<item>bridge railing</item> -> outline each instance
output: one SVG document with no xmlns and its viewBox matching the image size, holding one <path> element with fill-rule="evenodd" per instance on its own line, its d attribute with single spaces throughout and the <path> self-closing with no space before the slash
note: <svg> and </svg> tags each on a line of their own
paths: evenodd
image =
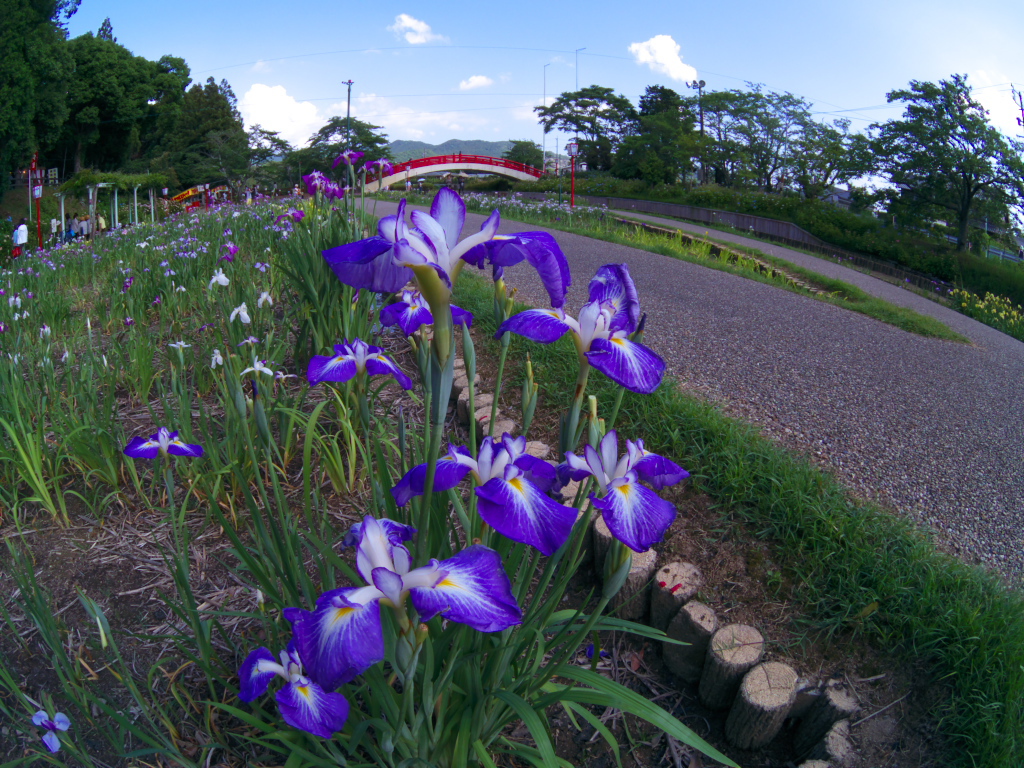
<svg viewBox="0 0 1024 768">
<path fill-rule="evenodd" d="M 488 156 L 465 154 L 452 154 L 450 155 L 435 156 L 406 161 L 393 166 L 392 174 L 397 174 L 410 170 L 434 165 L 468 163 L 480 165 L 487 165 L 519 171 L 539 178 L 542 174 L 541 170 L 529 165 L 505 159 Z"/>
</svg>

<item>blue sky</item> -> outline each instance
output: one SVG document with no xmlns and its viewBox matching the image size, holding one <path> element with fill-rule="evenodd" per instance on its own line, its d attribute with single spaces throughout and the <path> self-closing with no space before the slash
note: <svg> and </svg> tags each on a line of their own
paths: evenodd
<svg viewBox="0 0 1024 768">
<path fill-rule="evenodd" d="M 541 104 L 546 71 L 548 101 L 561 92 L 592 84 L 608 85 L 635 102 L 648 84 L 663 84 L 685 93 L 684 82 L 696 75 L 712 90 L 742 87 L 747 80 L 806 97 L 825 120 L 849 116 L 855 130 L 900 114 L 885 103 L 886 92 L 916 80 L 933 80 L 965 72 L 995 124 L 1007 133 L 1018 133 L 1009 83 L 1024 87 L 1024 9 L 1019 0 L 905 2 L 868 0 L 856 3 L 814 2 L 628 2 L 556 3 L 521 0 L 515 3 L 306 1 L 301 3 L 178 0 L 163 3 L 135 0 L 84 0 L 69 25 L 72 36 L 95 30 L 108 15 L 119 43 L 152 60 L 168 53 L 186 58 L 196 81 L 226 78 L 235 89 L 246 124 L 260 123 L 300 146 L 331 114 L 345 114 L 345 80 L 352 79 L 352 114 L 384 127 L 391 139 L 416 139 L 436 143 L 452 138 L 477 139 L 542 138 L 531 107 Z"/>
</svg>

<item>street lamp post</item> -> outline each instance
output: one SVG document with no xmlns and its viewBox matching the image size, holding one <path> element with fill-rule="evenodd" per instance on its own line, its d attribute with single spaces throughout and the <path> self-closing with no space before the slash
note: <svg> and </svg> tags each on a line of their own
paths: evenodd
<svg viewBox="0 0 1024 768">
<path fill-rule="evenodd" d="M 703 106 L 702 102 L 703 90 L 706 85 L 705 80 L 695 80 L 687 84 L 687 87 L 698 90 L 699 122 L 700 126 L 701 146 L 700 164 L 701 164 L 700 178 L 701 184 L 706 183 L 706 174 L 705 165 L 703 159 L 703 140 L 705 135 Z"/>
<path fill-rule="evenodd" d="M 565 148 L 571 160 L 571 188 L 570 207 L 574 209 L 575 185 L 575 166 L 579 148 L 578 142 L 575 139 L 571 142 L 567 143 Z"/>
<path fill-rule="evenodd" d="M 346 150 L 351 149 L 351 109 L 350 111 L 351 103 L 351 88 L 354 82 L 351 79 L 342 83 L 348 86 L 347 105 L 346 128 Z"/>
<path fill-rule="evenodd" d="M 546 171 L 546 138 L 547 128 L 544 126 L 542 134 L 542 176 Z M 546 110 L 546 69 L 551 63 L 549 62 L 543 66 L 543 105 Z"/>
</svg>

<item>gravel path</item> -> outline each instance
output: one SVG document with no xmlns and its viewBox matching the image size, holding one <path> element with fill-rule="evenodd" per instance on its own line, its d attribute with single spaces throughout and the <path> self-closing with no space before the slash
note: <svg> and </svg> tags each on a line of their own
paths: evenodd
<svg viewBox="0 0 1024 768">
<path fill-rule="evenodd" d="M 1017 586 L 1024 585 L 1024 423 L 1014 415 L 1016 405 L 1024 401 L 1024 344 L 927 299 L 851 269 L 789 249 L 717 231 L 710 236 L 747 245 L 821 273 L 853 283 L 872 294 L 938 318 L 973 342 L 969 345 L 917 336 L 851 311 L 764 284 L 672 258 L 580 236 L 553 231 L 568 259 L 574 281 L 566 307 L 571 315 L 584 303 L 589 279 L 602 263 L 627 262 L 648 319 L 645 340 L 665 358 L 670 373 L 687 388 L 715 401 L 728 412 L 759 425 L 763 432 L 810 455 L 845 481 L 858 494 L 876 500 L 936 529 L 945 545 L 967 562 L 991 564 Z M 532 270 L 524 264 L 506 271 L 506 281 L 519 289 L 520 301 L 546 307 L 547 296 Z M 646 216 L 634 216 L 703 234 L 704 228 Z M 503 233 L 538 228 L 512 222 L 502 225 Z M 484 217 L 468 215 L 466 233 L 477 230 Z M 380 202 L 377 213 L 393 213 L 396 205 Z"/>
</svg>

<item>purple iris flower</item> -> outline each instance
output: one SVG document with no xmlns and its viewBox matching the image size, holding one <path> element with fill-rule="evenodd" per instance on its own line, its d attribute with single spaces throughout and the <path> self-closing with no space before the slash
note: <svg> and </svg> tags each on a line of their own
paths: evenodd
<svg viewBox="0 0 1024 768">
<path fill-rule="evenodd" d="M 359 375 L 392 375 L 404 390 L 412 389 L 412 381 L 392 360 L 383 354 L 382 348 L 369 345 L 358 338 L 351 342 L 335 345 L 335 354 L 331 356 L 314 356 L 308 365 L 307 378 L 312 386 L 324 381 L 345 382 Z"/>
<path fill-rule="evenodd" d="M 350 149 L 349 149 L 340 153 L 335 159 L 332 165 L 332 170 L 336 168 L 340 164 L 353 165 L 359 161 L 364 155 L 365 153 Z"/>
<path fill-rule="evenodd" d="M 462 259 L 482 269 L 489 263 L 492 267 L 494 281 L 501 279 L 505 267 L 512 266 L 526 260 L 538 273 L 549 295 L 552 307 L 561 308 L 564 304 L 566 295 L 571 284 L 571 277 L 566 258 L 554 238 L 546 232 L 525 232 L 512 235 L 496 235 L 490 240 L 474 247 Z"/>
<path fill-rule="evenodd" d="M 233 243 L 229 242 L 222 247 L 228 251 L 226 256 L 221 257 L 220 261 L 225 261 L 232 262 L 240 249 Z"/>
<path fill-rule="evenodd" d="M 135 322 L 133 318 L 129 316 L 128 316 L 124 319 L 123 323 L 125 327 L 129 327 L 134 326 Z"/>
<path fill-rule="evenodd" d="M 280 654 L 280 664 L 276 661 L 272 653 L 264 647 L 257 648 L 248 655 L 239 672 L 241 687 L 239 698 L 249 703 L 264 694 L 275 676 L 283 678 L 287 683 L 274 695 L 282 717 L 287 724 L 321 738 L 328 739 L 343 727 L 349 712 L 349 704 L 342 694 L 327 691 L 305 674 L 301 658 L 291 645 Z"/>
<path fill-rule="evenodd" d="M 47 732 L 41 739 L 51 753 L 55 753 L 59 751 L 61 746 L 57 731 L 67 731 L 71 724 L 69 718 L 63 713 L 57 712 L 51 721 L 46 711 L 40 710 L 33 715 L 32 721 L 34 725 L 44 728 Z"/>
<path fill-rule="evenodd" d="M 134 281 L 134 276 L 129 276 L 124 282 L 121 291 L 123 293 L 127 292 L 131 287 Z"/>
<path fill-rule="evenodd" d="M 437 461 L 434 482 L 435 491 L 444 491 L 456 487 L 468 473 L 473 472 L 478 485 L 475 492 L 479 500 L 478 509 L 483 521 L 509 539 L 535 547 L 549 557 L 568 539 L 577 514 L 575 509 L 561 505 L 545 495 L 556 483 L 555 471 L 550 464 L 526 453 L 526 437 L 514 438 L 506 432 L 501 438 L 485 438 L 475 460 L 464 446 L 450 446 L 448 454 Z M 427 464 L 412 467 L 391 491 L 397 504 L 402 507 L 414 496 L 423 495 Z"/>
<path fill-rule="evenodd" d="M 443 561 L 433 560 L 426 566 L 410 570 L 411 557 L 403 542 L 410 539 L 415 529 L 387 520 L 366 516 L 357 529 L 353 528 L 345 541 L 357 541 L 356 567 L 368 586 L 331 590 L 318 597 L 315 611 L 297 611 L 294 627 L 296 649 L 309 666 L 314 680 L 325 689 L 332 690 L 383 659 L 385 651 L 380 614 L 380 600 L 386 599 L 400 611 L 408 596 L 423 623 L 440 614 L 447 620 L 466 624 L 480 632 L 498 632 L 520 623 L 522 615 L 513 595 L 499 555 L 487 547 L 474 545 Z"/>
<path fill-rule="evenodd" d="M 290 217 L 295 222 L 301 221 L 304 218 L 305 212 L 293 208 L 278 216 L 275 220 L 275 224 L 279 224 L 282 220 Z"/>
<path fill-rule="evenodd" d="M 315 170 L 309 174 L 301 177 L 306 186 L 307 194 L 314 195 L 321 190 L 323 186 L 330 182 L 322 172 Z"/>
<path fill-rule="evenodd" d="M 204 453 L 202 446 L 197 444 L 187 444 L 178 439 L 178 431 L 171 432 L 165 427 L 160 427 L 157 433 L 148 438 L 134 437 L 124 449 L 124 454 L 130 457 L 152 459 L 160 455 L 174 455 L 196 457 L 201 457 Z"/>
<path fill-rule="evenodd" d="M 417 332 L 421 326 L 433 324 L 433 317 L 428 304 L 421 294 L 417 291 L 406 290 L 402 292 L 402 301 L 386 306 L 380 311 L 380 322 L 382 327 L 399 326 L 405 336 L 410 336 Z M 473 317 L 471 313 L 456 306 L 450 305 L 454 325 L 465 325 L 471 328 Z"/>
<path fill-rule="evenodd" d="M 644 552 L 661 539 L 676 517 L 675 507 L 641 484 L 641 479 L 659 489 L 675 484 L 689 477 L 689 473 L 665 457 L 646 451 L 641 440 L 635 442 L 627 440 L 627 454 L 619 458 L 617 434 L 613 429 L 603 437 L 597 449 L 590 445 L 585 446 L 584 456 L 580 457 L 571 452 L 566 453 L 566 464 L 560 467 L 561 472 L 576 481 L 591 476 L 596 480 L 601 496 L 592 494 L 590 498 L 595 507 L 600 510 L 612 535 L 634 551 Z"/>
<path fill-rule="evenodd" d="M 364 167 L 364 170 L 371 175 L 375 174 L 381 177 L 391 174 L 393 170 L 393 166 L 391 162 L 385 158 L 379 158 L 378 160 L 367 162 Z"/>
<path fill-rule="evenodd" d="M 442 188 L 433 199 L 429 215 L 419 210 L 411 213 L 412 229 L 405 222 L 406 200 L 400 201 L 397 215 L 381 218 L 377 236 L 323 251 L 324 258 L 341 281 L 356 288 L 365 288 L 378 292 L 397 292 L 414 277 L 412 267 L 426 266 L 435 270 L 446 285 L 450 286 L 463 261 L 480 266 L 493 254 L 502 264 L 513 264 L 526 258 L 537 268 L 555 306 L 561 306 L 570 282 L 568 269 L 564 255 L 553 240 L 542 233 L 527 233 L 523 235 L 500 236 L 500 243 L 489 250 L 477 248 L 496 239 L 501 216 L 496 210 L 484 221 L 479 232 L 459 240 L 465 223 L 466 209 L 462 198 L 449 188 Z"/>
<path fill-rule="evenodd" d="M 258 262 L 253 265 L 253 267 L 265 273 L 267 269 L 271 266 L 267 263 L 262 262 Z"/>
<path fill-rule="evenodd" d="M 600 267 L 589 286 L 590 298 L 580 311 L 578 320 L 566 315 L 562 309 L 532 309 L 521 312 L 505 321 L 498 330 L 496 338 L 508 331 L 540 343 L 552 343 L 571 330 L 578 350 L 585 355 L 591 365 L 622 386 L 635 392 L 649 394 L 657 389 L 664 375 L 665 364 L 661 357 L 647 347 L 628 338 L 639 327 L 640 311 L 636 290 L 625 264 L 613 264 Z"/>
</svg>

